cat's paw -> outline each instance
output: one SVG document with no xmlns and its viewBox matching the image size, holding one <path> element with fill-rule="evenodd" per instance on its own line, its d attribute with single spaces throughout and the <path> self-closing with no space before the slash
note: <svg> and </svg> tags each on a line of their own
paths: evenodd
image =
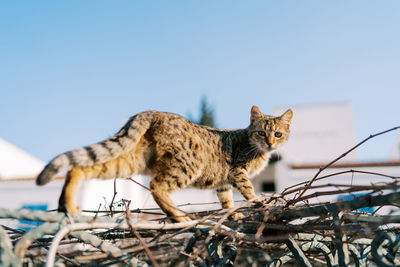
<svg viewBox="0 0 400 267">
<path fill-rule="evenodd" d="M 175 216 L 173 220 L 179 223 L 184 222 L 188 222 L 193 221 L 187 216 Z"/>
<path fill-rule="evenodd" d="M 240 220 L 244 218 L 245 216 L 241 213 L 234 213 L 230 215 L 229 218 L 233 220 Z"/>
<path fill-rule="evenodd" d="M 73 204 L 75 205 L 71 205 L 67 206 L 67 210 L 68 214 L 69 214 L 74 217 L 78 216 L 81 212 L 81 209 L 79 205 L 77 204 Z"/>
</svg>

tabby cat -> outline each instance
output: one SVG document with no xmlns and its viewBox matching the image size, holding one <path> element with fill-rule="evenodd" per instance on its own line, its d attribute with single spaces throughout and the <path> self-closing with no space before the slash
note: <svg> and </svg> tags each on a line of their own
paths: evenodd
<svg viewBox="0 0 400 267">
<path fill-rule="evenodd" d="M 254 189 L 249 178 L 262 170 L 269 160 L 269 153 L 285 143 L 288 138 L 292 114 L 290 109 L 278 117 L 264 115 L 256 105 L 251 108 L 251 117 L 250 124 L 246 129 L 232 130 L 224 130 L 198 125 L 176 114 L 153 111 L 142 112 L 132 117 L 128 121 L 117 134 L 101 142 L 88 146 L 79 148 L 56 156 L 44 169 L 37 178 L 36 183 L 41 186 L 51 181 L 61 170 L 68 170 L 62 192 L 59 201 L 59 211 L 66 211 L 73 216 L 80 214 L 80 208 L 75 201 L 76 196 L 83 179 L 97 178 L 102 179 L 112 179 L 116 177 L 128 177 L 135 174 L 141 174 L 151 176 L 150 188 L 154 199 L 163 211 L 175 221 L 182 222 L 191 220 L 185 214 L 175 206 L 170 197 L 172 192 L 190 185 L 199 188 L 211 188 L 216 189 L 218 197 L 223 208 L 233 208 L 232 187 L 236 188 L 247 200 L 255 197 Z"/>
</svg>

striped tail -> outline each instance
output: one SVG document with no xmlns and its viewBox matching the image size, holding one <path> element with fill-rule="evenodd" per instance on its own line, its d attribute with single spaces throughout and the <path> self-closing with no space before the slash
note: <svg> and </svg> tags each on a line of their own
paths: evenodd
<svg viewBox="0 0 400 267">
<path fill-rule="evenodd" d="M 36 185 L 42 185 L 46 184 L 56 177 L 59 172 L 65 170 L 71 170 L 74 166 L 89 167 L 97 164 L 101 164 L 119 157 L 122 153 L 129 152 L 135 146 L 150 127 L 152 122 L 154 112 L 150 111 L 140 113 L 130 118 L 130 119 L 116 135 L 101 142 L 85 147 L 81 147 L 71 151 L 66 152 L 57 156 L 49 162 L 38 176 L 36 180 Z"/>
</svg>

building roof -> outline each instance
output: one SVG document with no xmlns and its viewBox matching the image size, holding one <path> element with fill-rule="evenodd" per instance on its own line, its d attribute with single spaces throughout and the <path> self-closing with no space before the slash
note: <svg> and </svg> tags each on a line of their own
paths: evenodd
<svg viewBox="0 0 400 267">
<path fill-rule="evenodd" d="M 28 178 L 32 178 L 37 176 L 44 166 L 44 162 L 43 162 L 22 150 L 15 146 L 0 138 L 0 180 L 11 180 Z"/>
</svg>

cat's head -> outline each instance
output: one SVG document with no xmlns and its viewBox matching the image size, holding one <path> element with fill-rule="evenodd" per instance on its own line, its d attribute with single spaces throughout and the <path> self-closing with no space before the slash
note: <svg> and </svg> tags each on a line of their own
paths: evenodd
<svg viewBox="0 0 400 267">
<path fill-rule="evenodd" d="M 293 114 L 292 110 L 290 109 L 285 112 L 280 116 L 276 117 L 263 114 L 257 106 L 253 106 L 251 110 L 251 120 L 249 128 L 249 135 L 250 143 L 256 147 L 260 152 L 269 152 L 275 150 L 286 142 L 289 136 L 291 120 L 292 120 Z"/>
</svg>

